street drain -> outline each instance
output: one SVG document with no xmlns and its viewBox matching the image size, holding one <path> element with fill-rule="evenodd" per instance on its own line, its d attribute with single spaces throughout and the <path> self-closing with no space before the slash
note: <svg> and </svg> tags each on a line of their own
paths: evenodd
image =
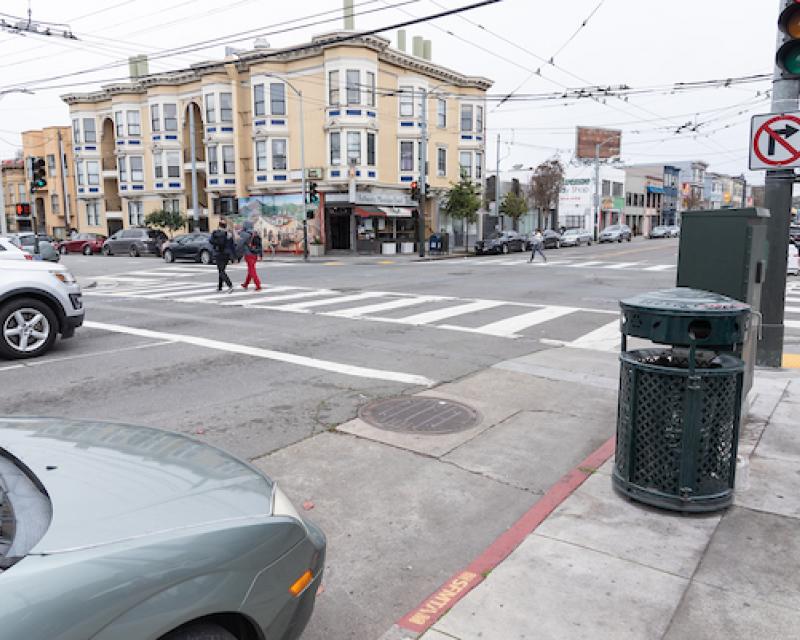
<svg viewBox="0 0 800 640">
<path fill-rule="evenodd" d="M 359 412 L 360 418 L 378 428 L 391 431 L 424 434 L 446 434 L 459 432 L 476 426 L 480 420 L 480 413 L 464 404 L 446 399 L 415 396 L 417 397 L 397 397 L 379 400 L 363 406 Z"/>
</svg>

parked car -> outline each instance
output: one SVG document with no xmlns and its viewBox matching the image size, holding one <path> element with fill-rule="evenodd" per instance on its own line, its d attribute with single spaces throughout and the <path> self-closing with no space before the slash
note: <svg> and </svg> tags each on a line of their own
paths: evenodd
<svg viewBox="0 0 800 640">
<path fill-rule="evenodd" d="M 203 264 L 210 264 L 213 256 L 213 249 L 209 241 L 210 233 L 202 232 L 183 234 L 166 241 L 161 247 L 162 258 L 167 262 L 173 262 L 177 259 L 190 259 Z"/>
<path fill-rule="evenodd" d="M 523 251 L 525 247 L 525 242 L 523 237 L 518 233 L 514 231 L 506 231 L 502 232 L 495 232 L 489 239 L 483 240 L 478 240 L 475 244 L 475 250 L 476 254 L 491 253 L 501 253 L 506 254 L 513 251 Z"/>
<path fill-rule="evenodd" d="M 547 229 L 542 232 L 543 238 L 543 245 L 545 249 L 556 248 L 561 248 L 561 235 L 557 232 L 551 229 Z"/>
<path fill-rule="evenodd" d="M 54 265 L 39 261 L 15 260 L 0 260 L 0 357 L 12 359 L 30 358 L 41 355 L 50 349 L 58 334 L 68 339 L 83 322 L 84 313 L 81 290 L 74 277 L 64 265 Z M 0 569 L 4 566 L 0 560 Z"/>
<path fill-rule="evenodd" d="M 611 242 L 621 242 L 624 240 L 631 241 L 632 237 L 632 233 L 629 226 L 622 224 L 618 224 L 616 225 L 610 225 L 603 229 L 598 238 L 598 243 Z"/>
<path fill-rule="evenodd" d="M 106 236 L 93 233 L 80 233 L 74 238 L 68 239 L 60 241 L 57 246 L 59 252 L 63 255 L 70 253 L 82 253 L 85 255 L 90 255 L 101 252 L 104 241 L 106 240 Z"/>
<path fill-rule="evenodd" d="M 800 248 L 800 225 L 796 225 L 792 224 L 789 229 L 789 233 L 790 239 L 794 244 Z"/>
<path fill-rule="evenodd" d="M 21 249 L 8 238 L 6 237 L 0 237 L 0 260 L 32 260 L 33 256 L 29 253 Z"/>
<path fill-rule="evenodd" d="M 800 249 L 790 242 L 788 246 L 787 267 L 787 275 L 800 275 Z"/>
<path fill-rule="evenodd" d="M 42 234 L 38 234 L 38 251 L 36 235 L 31 232 L 19 232 L 21 233 L 10 234 L 7 236 L 16 246 L 32 255 L 34 260 L 43 260 L 51 262 L 59 262 L 60 255 L 54 246 L 54 242 L 49 236 Z"/>
<path fill-rule="evenodd" d="M 582 229 L 567 229 L 561 236 L 560 242 L 561 246 L 580 246 L 581 244 L 592 245 L 592 234 L 588 230 Z"/>
<path fill-rule="evenodd" d="M 672 237 L 676 238 L 680 237 L 680 226 L 676 225 L 673 225 L 668 227 L 670 232 L 670 237 Z"/>
<path fill-rule="evenodd" d="M 134 258 L 144 254 L 160 255 L 160 246 L 168 239 L 162 231 L 139 227 L 133 227 L 118 231 L 103 242 L 102 251 L 103 255 L 127 254 Z"/>
<path fill-rule="evenodd" d="M 667 238 L 672 237 L 671 227 L 659 225 L 652 228 L 652 229 L 648 235 L 649 239 Z"/>
<path fill-rule="evenodd" d="M 323 532 L 301 517 L 273 480 L 254 467 L 224 451 L 175 432 L 152 428 L 50 418 L 0 418 L 0 585 L 0 628 L 7 639 L 114 640 L 253 640 L 258 638 L 292 640 L 299 638 L 312 613 L 323 572 L 326 544 Z"/>
</svg>

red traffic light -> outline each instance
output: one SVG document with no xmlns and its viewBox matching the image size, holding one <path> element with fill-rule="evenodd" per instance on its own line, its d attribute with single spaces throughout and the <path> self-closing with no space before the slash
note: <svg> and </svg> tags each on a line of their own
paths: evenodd
<svg viewBox="0 0 800 640">
<path fill-rule="evenodd" d="M 412 183 L 411 181 L 410 187 L 413 191 L 414 190 L 418 188 L 418 183 L 417 181 L 413 181 Z"/>
<path fill-rule="evenodd" d="M 30 216 L 30 204 L 26 203 L 18 203 L 16 206 L 16 215 L 19 217 L 26 217 Z"/>
</svg>

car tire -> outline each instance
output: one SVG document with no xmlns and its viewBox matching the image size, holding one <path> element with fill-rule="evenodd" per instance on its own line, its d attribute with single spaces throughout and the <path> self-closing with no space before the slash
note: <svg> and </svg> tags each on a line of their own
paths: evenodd
<svg viewBox="0 0 800 640">
<path fill-rule="evenodd" d="M 237 637 L 222 627 L 212 624 L 203 623 L 175 630 L 162 637 L 161 640 L 237 640 Z"/>
<path fill-rule="evenodd" d="M 59 253 L 62 255 L 66 255 L 68 254 L 68 250 L 66 246 L 61 246 L 59 249 Z"/>
<path fill-rule="evenodd" d="M 139 257 L 140 253 L 136 245 L 132 245 L 129 249 L 129 253 L 130 257 Z"/>
<path fill-rule="evenodd" d="M 592 245 L 592 241 L 591 239 L 587 241 L 587 246 L 591 246 Z"/>
<path fill-rule="evenodd" d="M 632 240 L 632 236 L 629 235 L 627 238 L 627 242 L 631 242 Z"/>
<path fill-rule="evenodd" d="M 93 254 L 93 251 L 91 246 L 87 244 L 88 245 L 85 245 L 82 251 L 83 255 L 89 256 Z"/>
<path fill-rule="evenodd" d="M 106 245 L 102 247 L 101 251 L 104 256 L 111 256 L 112 252 L 110 247 Z"/>
<path fill-rule="evenodd" d="M 210 251 L 206 250 L 202 250 L 199 256 L 199 260 L 202 264 L 207 265 L 211 263 L 211 255 Z"/>
<path fill-rule="evenodd" d="M 504 254 L 508 254 L 509 252 L 509 248 L 507 244 L 503 244 L 501 250 L 502 253 Z"/>
<path fill-rule="evenodd" d="M 35 357 L 41 355 L 50 349 L 57 336 L 59 327 L 57 317 L 53 310 L 44 302 L 31 298 L 18 298 L 4 304 L 0 309 L 0 356 L 10 359 L 23 359 Z M 18 322 L 15 317 L 17 313 L 21 313 L 24 320 L 32 320 L 36 314 L 41 314 L 42 318 L 35 326 L 39 327 L 38 332 L 43 336 L 36 338 L 37 342 L 27 350 L 20 350 L 21 338 L 17 341 L 14 331 L 18 327 Z"/>
<path fill-rule="evenodd" d="M 170 250 L 168 249 L 163 252 L 163 256 L 162 256 L 164 261 L 169 263 L 173 263 L 175 260 L 174 253 Z"/>
</svg>

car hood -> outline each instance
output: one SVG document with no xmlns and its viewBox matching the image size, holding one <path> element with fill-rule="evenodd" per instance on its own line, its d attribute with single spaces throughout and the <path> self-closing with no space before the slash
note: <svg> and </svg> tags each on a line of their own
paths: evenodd
<svg viewBox="0 0 800 640">
<path fill-rule="evenodd" d="M 48 530 L 30 553 L 47 554 L 99 546 L 146 536 L 230 521 L 271 515 L 273 483 L 250 465 L 221 450 L 180 434 L 152 428 L 96 422 L 82 422 L 48 418 L 0 418 L 0 446 L 23 464 L 44 488 L 52 503 L 52 519 Z"/>
<path fill-rule="evenodd" d="M 57 264 L 46 263 L 38 260 L 0 260 L 0 269 L 8 271 L 14 270 L 19 271 L 68 271 L 67 267 Z"/>
</svg>

